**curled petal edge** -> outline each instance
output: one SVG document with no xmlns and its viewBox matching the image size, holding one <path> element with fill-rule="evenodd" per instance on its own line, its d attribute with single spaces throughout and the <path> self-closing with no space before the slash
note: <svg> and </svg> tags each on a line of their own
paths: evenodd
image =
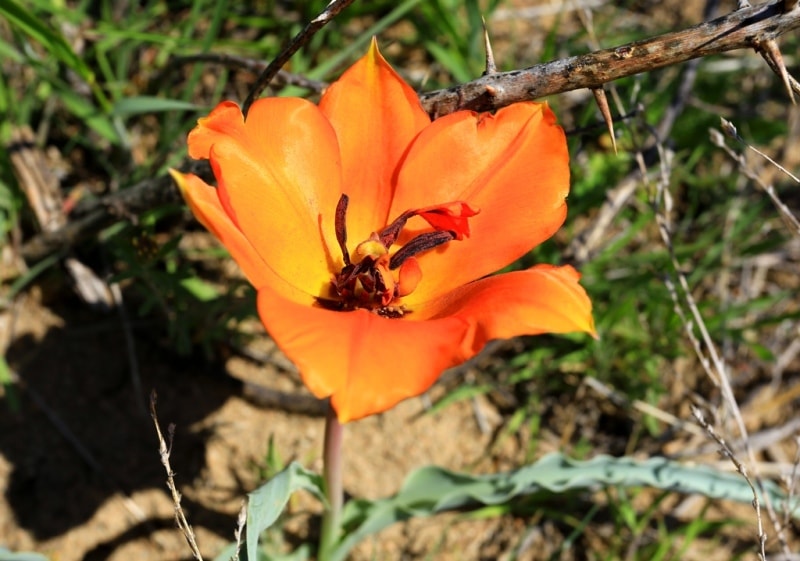
<svg viewBox="0 0 800 561">
<path fill-rule="evenodd" d="M 462 201 L 482 212 L 470 219 L 470 238 L 419 257 L 426 278 L 407 302 L 413 305 L 434 299 L 507 266 L 553 235 L 563 223 L 567 214 L 566 198 L 569 191 L 569 159 L 564 131 L 555 124 L 555 117 L 545 104 L 521 103 L 501 109 L 494 115 L 458 112 L 436 120 L 416 137 L 399 172 L 392 213 L 420 206 L 432 196 L 433 201 Z M 408 230 L 406 237 L 415 234 Z"/>
</svg>

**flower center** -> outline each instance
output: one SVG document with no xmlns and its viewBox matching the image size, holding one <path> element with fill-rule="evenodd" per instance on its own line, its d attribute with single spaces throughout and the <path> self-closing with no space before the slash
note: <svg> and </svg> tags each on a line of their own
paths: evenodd
<svg viewBox="0 0 800 561">
<path fill-rule="evenodd" d="M 400 301 L 417 287 L 422 278 L 422 271 L 415 256 L 454 240 L 461 240 L 469 235 L 468 219 L 478 213 L 463 202 L 458 201 L 420 209 L 405 211 L 381 231 L 372 233 L 368 238 L 357 245 L 352 253 L 347 248 L 346 213 L 350 198 L 343 193 L 336 207 L 335 220 L 336 237 L 342 254 L 344 265 L 331 281 L 331 298 L 318 298 L 319 303 L 329 309 L 349 311 L 361 308 L 369 310 L 386 317 L 399 318 L 410 311 Z M 408 220 L 416 216 L 422 217 L 433 230 L 418 234 L 392 253 L 391 248 L 397 241 Z"/>
</svg>

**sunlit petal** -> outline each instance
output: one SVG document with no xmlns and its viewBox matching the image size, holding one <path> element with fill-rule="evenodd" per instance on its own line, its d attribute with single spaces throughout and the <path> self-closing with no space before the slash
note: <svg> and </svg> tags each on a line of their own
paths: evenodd
<svg viewBox="0 0 800 561">
<path fill-rule="evenodd" d="M 295 302 L 310 304 L 314 301 L 311 296 L 296 289 L 292 284 L 281 278 L 274 271 L 262 258 L 252 245 L 231 220 L 219 202 L 215 189 L 193 174 L 185 174 L 172 170 L 171 174 L 196 218 L 219 239 L 240 267 L 251 284 L 257 289 L 268 288 Z"/>
<path fill-rule="evenodd" d="M 253 103 L 245 123 L 238 107 L 224 102 L 205 119 L 201 119 L 189 138 L 190 154 L 209 157 L 219 185 L 218 194 L 222 206 L 259 254 L 280 276 L 307 293 L 319 294 L 335 267 L 338 251 L 331 253 L 329 248 L 337 249 L 333 218 L 341 187 L 341 171 L 335 134 L 327 121 L 315 105 L 305 100 L 294 98 L 267 98 Z"/>
<path fill-rule="evenodd" d="M 464 201 L 481 212 L 470 220 L 471 236 L 418 257 L 425 278 L 408 302 L 424 301 L 505 267 L 551 236 L 562 224 L 566 215 L 565 199 L 569 189 L 568 155 L 563 130 L 555 124 L 555 117 L 545 104 L 521 103 L 499 110 L 496 115 L 461 112 L 437 120 L 417 137 L 400 171 L 392 212 L 397 213 L 437 201 Z M 414 234 L 409 230 L 406 239 Z"/>
<path fill-rule="evenodd" d="M 547 333 L 587 332 L 595 337 L 596 333 L 591 313 L 591 301 L 582 286 L 578 283 L 580 276 L 571 266 L 556 267 L 549 265 L 539 265 L 530 269 L 489 277 L 458 288 L 448 294 L 428 303 L 418 305 L 413 316 L 420 319 L 458 317 L 469 321 L 474 327 L 471 341 L 465 341 L 473 353 L 478 353 L 489 340 Z"/>
<path fill-rule="evenodd" d="M 393 194 L 393 180 L 398 164 L 411 141 L 431 121 L 420 105 L 416 92 L 404 82 L 382 56 L 374 39 L 368 53 L 343 74 L 341 78 L 328 89 L 320 101 L 320 109 L 335 129 L 341 151 L 345 193 L 350 196 L 351 204 L 348 214 L 348 227 L 354 239 L 366 239 L 370 233 L 382 227 L 392 218 L 388 214 Z M 430 206 L 430 201 L 417 206 Z"/>
<path fill-rule="evenodd" d="M 428 389 L 445 369 L 461 362 L 467 358 L 462 349 L 462 342 L 471 340 L 469 323 L 457 316 L 421 322 L 385 318 L 364 310 L 340 312 L 295 304 L 269 291 L 259 291 L 258 308 L 263 322 L 279 346 L 298 367 L 306 385 L 314 395 L 321 398 L 330 396 L 340 422 L 346 422 L 387 410 L 402 400 L 419 395 Z"/>
</svg>

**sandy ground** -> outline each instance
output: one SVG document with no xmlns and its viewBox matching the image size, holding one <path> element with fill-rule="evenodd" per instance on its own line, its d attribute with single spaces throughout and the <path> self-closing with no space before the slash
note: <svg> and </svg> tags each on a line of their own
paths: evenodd
<svg viewBox="0 0 800 561">
<path fill-rule="evenodd" d="M 86 559 L 165 560 L 188 558 L 189 552 L 174 524 L 172 505 L 165 486 L 165 472 L 159 462 L 155 431 L 133 388 L 124 331 L 119 316 L 92 313 L 63 289 L 45 306 L 37 289 L 2 316 L 3 340 L 11 342 L 6 356 L 25 388 L 6 397 L 0 410 L 0 543 L 14 550 L 37 550 L 61 561 Z M 239 380 L 251 380 L 284 391 L 304 392 L 295 376 L 236 357 L 221 366 L 181 359 L 137 335 L 135 349 L 143 394 L 156 389 L 161 424 L 177 424 L 172 461 L 186 509 L 205 556 L 211 556 L 232 539 L 236 516 L 245 493 L 257 487 L 271 437 L 283 461 L 296 460 L 319 471 L 323 419 L 265 409 L 242 398 Z M 429 464 L 460 469 L 491 468 L 501 460 L 487 452 L 491 434 L 479 431 L 472 402 L 457 403 L 436 414 L 425 414 L 424 399 L 411 399 L 388 413 L 347 425 L 345 490 L 354 497 L 376 498 L 394 492 L 411 469 Z M 363 547 L 365 556 L 375 550 L 381 558 L 397 558 L 396 553 L 445 545 L 458 537 L 460 552 L 485 547 L 496 530 L 493 523 L 475 523 L 469 533 L 442 531 L 454 522 L 445 516 L 437 521 L 400 525 L 385 532 L 379 540 Z M 299 540 L 316 530 L 316 519 L 306 514 L 318 508 L 308 497 L 292 504 L 294 515 L 286 527 Z M 475 402 L 483 418 L 495 423 L 500 416 L 487 400 Z M 506 462 L 514 456 L 514 441 L 499 450 Z M 135 333 L 144 335 L 153 325 L 134 328 Z"/>
</svg>

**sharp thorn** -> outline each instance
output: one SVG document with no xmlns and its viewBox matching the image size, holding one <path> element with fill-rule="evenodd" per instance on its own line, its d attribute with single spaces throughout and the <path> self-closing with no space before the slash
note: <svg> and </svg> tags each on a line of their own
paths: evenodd
<svg viewBox="0 0 800 561">
<path fill-rule="evenodd" d="M 484 32 L 484 39 L 486 56 L 485 63 L 485 70 L 483 76 L 497 73 L 497 69 L 491 44 L 485 19 L 482 17 Z"/>
<path fill-rule="evenodd" d="M 779 75 L 793 104 L 796 105 L 796 101 L 792 85 L 792 81 L 787 69 L 781 53 L 777 43 L 773 38 L 762 42 L 758 46 L 759 53 L 768 63 L 774 72 Z"/>
<path fill-rule="evenodd" d="M 612 144 L 615 154 L 618 154 L 613 121 L 605 92 L 602 87 L 601 87 L 591 89 L 604 120 L 607 126 L 608 131 L 610 135 Z"/>
</svg>

